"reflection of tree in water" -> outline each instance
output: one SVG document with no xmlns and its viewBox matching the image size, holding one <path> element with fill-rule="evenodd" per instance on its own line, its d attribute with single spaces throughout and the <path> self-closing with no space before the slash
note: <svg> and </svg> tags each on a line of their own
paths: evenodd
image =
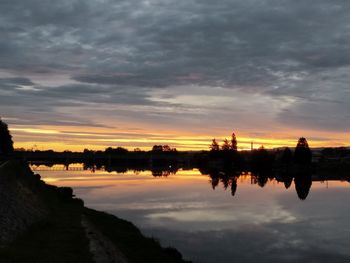
<svg viewBox="0 0 350 263">
<path fill-rule="evenodd" d="M 88 162 L 84 163 L 83 164 L 83 169 L 84 171 L 91 170 L 95 171 L 96 167 L 95 169 L 95 164 L 91 163 L 86 163 Z"/>
<path fill-rule="evenodd" d="M 293 177 L 288 170 L 282 170 L 279 175 L 279 179 L 283 182 L 286 189 L 289 189 L 293 181 Z"/>
<path fill-rule="evenodd" d="M 268 177 L 266 176 L 261 175 L 257 177 L 257 181 L 259 186 L 263 188 L 265 186 L 268 181 Z"/>
<path fill-rule="evenodd" d="M 266 184 L 268 182 L 269 176 L 268 176 L 269 174 L 263 171 L 262 171 L 258 173 L 253 173 L 251 174 L 252 180 L 251 179 L 252 184 L 257 184 L 261 187 L 263 188 Z"/>
<path fill-rule="evenodd" d="M 119 166 L 107 166 L 106 165 L 105 170 L 110 173 L 112 172 L 116 172 L 120 174 L 122 174 L 127 173 L 128 169 L 127 167 Z"/>
<path fill-rule="evenodd" d="M 210 182 L 211 182 L 212 188 L 214 191 L 217 186 L 218 186 L 219 182 L 219 178 L 217 177 L 213 177 L 215 178 L 211 178 Z"/>
<path fill-rule="evenodd" d="M 273 156 L 263 147 L 262 147 L 257 150 L 253 150 L 251 158 L 252 158 L 251 162 L 252 176 L 255 177 L 254 180 L 260 187 L 264 187 L 268 181 L 269 178 L 272 179 L 274 178 L 272 171 Z"/>
<path fill-rule="evenodd" d="M 229 188 L 230 182 L 229 178 L 225 177 L 221 179 L 221 181 L 225 190 L 227 190 L 228 186 Z"/>
<path fill-rule="evenodd" d="M 290 176 L 286 178 L 285 177 L 284 184 L 286 189 L 289 189 L 292 183 L 293 179 L 294 178 Z"/>
<path fill-rule="evenodd" d="M 208 172 L 210 178 L 210 182 L 213 190 L 215 190 L 215 189 L 218 185 L 220 181 L 220 174 L 218 170 L 214 169 L 208 171 L 204 171 L 204 172 Z"/>
<path fill-rule="evenodd" d="M 298 196 L 301 200 L 305 200 L 306 199 L 308 195 L 312 184 L 312 180 L 310 172 L 306 170 L 302 171 L 298 171 L 300 172 L 296 175 L 294 180 L 295 186 L 296 191 Z"/>
<path fill-rule="evenodd" d="M 290 188 L 294 177 L 295 188 L 298 196 L 301 200 L 305 200 L 309 193 L 311 187 L 312 181 L 311 174 L 308 169 L 299 171 L 295 176 L 289 172 L 284 172 L 277 177 L 273 172 L 269 171 L 262 171 L 250 174 L 251 178 L 251 184 L 256 184 L 261 187 L 263 187 L 271 180 L 276 180 L 283 183 L 286 189 Z M 216 169 L 205 169 L 205 171 L 210 178 L 210 183 L 214 191 L 221 182 L 225 190 L 230 187 L 232 196 L 235 196 L 238 186 L 237 181 L 240 176 L 249 175 L 249 173 L 240 172 L 236 171 L 220 171 Z M 201 171 L 204 172 L 204 170 Z"/>
<path fill-rule="evenodd" d="M 216 169 L 211 169 L 208 174 L 210 178 L 210 182 L 213 189 L 214 190 L 219 184 L 221 182 L 225 190 L 230 187 L 232 196 L 234 196 L 236 192 L 237 188 L 237 179 L 240 175 L 241 174 L 237 171 L 231 170 L 224 171 L 220 171 Z"/>
<path fill-rule="evenodd" d="M 237 189 L 237 177 L 235 177 L 231 179 L 231 195 L 234 196 L 235 196 Z"/>
<path fill-rule="evenodd" d="M 154 170 L 152 170 L 152 176 L 157 177 L 168 177 L 171 173 L 170 171 Z"/>
<path fill-rule="evenodd" d="M 84 172 L 86 170 L 90 170 L 94 172 L 94 171 L 99 170 L 107 170 L 105 171 L 111 170 L 112 172 L 112 168 L 109 166 L 99 162 L 87 161 L 86 160 L 83 164 L 83 168 Z"/>
<path fill-rule="evenodd" d="M 159 168 L 153 167 L 151 171 L 153 176 L 156 177 L 167 177 L 171 175 L 175 175 L 177 173 L 178 169 L 178 167 L 174 167 L 170 166 L 166 168 L 158 167 Z"/>
</svg>

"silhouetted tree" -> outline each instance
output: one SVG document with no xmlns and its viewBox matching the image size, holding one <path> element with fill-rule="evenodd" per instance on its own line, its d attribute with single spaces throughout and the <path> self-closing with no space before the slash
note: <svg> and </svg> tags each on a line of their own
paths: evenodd
<svg viewBox="0 0 350 263">
<path fill-rule="evenodd" d="M 88 154 L 94 153 L 94 151 L 92 150 L 90 150 L 86 148 L 83 150 L 83 153 Z"/>
<path fill-rule="evenodd" d="M 155 152 L 162 152 L 163 150 L 163 146 L 161 145 L 155 145 L 152 147 L 152 151 Z"/>
<path fill-rule="evenodd" d="M 105 153 L 112 153 L 113 152 L 113 148 L 111 147 L 109 147 L 105 149 Z"/>
<path fill-rule="evenodd" d="M 307 140 L 303 137 L 301 137 L 298 141 L 297 145 L 295 149 L 294 155 L 294 159 L 295 163 L 302 165 L 307 165 L 311 163 L 312 157 L 312 153 L 309 147 Z"/>
<path fill-rule="evenodd" d="M 107 149 L 106 147 L 105 153 L 108 154 L 127 154 L 128 152 L 128 150 L 126 148 L 120 147 L 115 148 L 109 147 Z"/>
<path fill-rule="evenodd" d="M 272 159 L 267 150 L 262 146 L 257 150 L 253 150 L 252 154 L 251 163 L 252 170 L 255 172 L 259 172 L 264 170 L 268 170 L 272 168 Z"/>
<path fill-rule="evenodd" d="M 0 119 L 0 154 L 9 154 L 13 153 L 14 150 L 13 145 L 12 137 L 9 131 L 8 126 L 6 123 L 1 120 L 1 117 Z"/>
<path fill-rule="evenodd" d="M 291 148 L 286 147 L 283 152 L 281 158 L 281 163 L 285 165 L 289 165 L 293 160 L 293 154 L 291 150 L 289 149 Z"/>
<path fill-rule="evenodd" d="M 168 145 L 154 145 L 152 149 L 152 152 L 175 152 L 177 151 L 176 148 L 172 148 Z"/>
<path fill-rule="evenodd" d="M 164 152 L 168 152 L 172 151 L 172 148 L 168 145 L 163 145 L 162 150 Z"/>
<path fill-rule="evenodd" d="M 211 145 L 210 146 L 210 150 L 213 151 L 219 151 L 220 149 L 218 142 L 217 144 L 215 137 L 212 141 Z"/>
<path fill-rule="evenodd" d="M 237 151 L 237 141 L 235 133 L 232 133 L 231 144 L 231 149 L 235 151 Z"/>
<path fill-rule="evenodd" d="M 231 147 L 230 142 L 226 139 L 225 139 L 221 147 L 222 150 L 227 151 L 231 149 Z"/>
</svg>

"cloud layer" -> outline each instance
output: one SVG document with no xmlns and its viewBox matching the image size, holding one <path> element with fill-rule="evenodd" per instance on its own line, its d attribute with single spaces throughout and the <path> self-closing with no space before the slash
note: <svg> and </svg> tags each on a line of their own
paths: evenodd
<svg viewBox="0 0 350 263">
<path fill-rule="evenodd" d="M 46 0 L 2 0 L 0 7 L 0 114 L 13 120 L 11 124 L 62 125 L 66 123 L 99 127 L 115 127 L 130 123 L 126 128 L 156 125 L 166 130 L 182 128 L 195 133 L 200 131 L 208 120 L 213 120 L 213 133 L 234 129 L 249 133 L 254 130 L 267 134 L 276 129 L 294 129 L 326 132 L 345 133 L 349 132 L 350 93 L 348 85 L 350 78 L 350 3 L 345 0 L 326 1 L 256 0 L 224 0 L 217 4 L 212 1 L 137 0 L 65 0 L 53 2 Z"/>
</svg>

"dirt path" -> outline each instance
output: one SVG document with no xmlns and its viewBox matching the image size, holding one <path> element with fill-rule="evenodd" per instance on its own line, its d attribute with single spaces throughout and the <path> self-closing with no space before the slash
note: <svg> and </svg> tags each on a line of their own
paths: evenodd
<svg viewBox="0 0 350 263">
<path fill-rule="evenodd" d="M 98 230 L 83 214 L 82 219 L 82 225 L 84 228 L 88 239 L 90 244 L 89 243 L 91 253 L 93 254 L 94 260 L 97 263 L 128 263 L 125 256 L 115 247 L 113 243 Z"/>
</svg>

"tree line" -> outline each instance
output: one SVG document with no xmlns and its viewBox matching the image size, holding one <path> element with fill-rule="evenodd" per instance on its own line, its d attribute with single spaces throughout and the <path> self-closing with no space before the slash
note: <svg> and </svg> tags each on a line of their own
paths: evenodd
<svg viewBox="0 0 350 263">
<path fill-rule="evenodd" d="M 307 165 L 311 163 L 312 159 L 312 152 L 310 148 L 306 138 L 300 137 L 296 145 L 295 149 L 293 154 L 291 149 L 287 147 L 285 148 L 281 157 L 279 161 L 283 164 L 288 165 L 293 163 L 301 165 Z M 238 145 L 236 134 L 233 132 L 231 136 L 231 140 L 225 139 L 220 146 L 215 137 L 212 141 L 209 147 L 210 151 L 210 156 L 214 158 L 222 158 L 229 159 L 231 154 L 231 158 L 233 162 L 233 159 L 238 159 L 237 157 L 246 153 L 243 151 L 239 154 L 237 145 Z M 259 149 L 250 151 L 251 153 L 251 161 L 254 166 L 260 166 L 258 167 L 267 166 L 269 163 L 274 161 L 268 151 L 262 146 Z"/>
<path fill-rule="evenodd" d="M 305 137 L 300 137 L 297 143 L 294 153 L 287 147 L 284 151 L 281 158 L 281 163 L 288 165 L 294 162 L 294 163 L 303 165 L 310 164 L 312 159 L 312 153 Z M 223 158 L 229 162 L 231 157 L 237 161 L 240 156 L 237 145 L 237 138 L 235 133 L 232 133 L 231 140 L 225 139 L 221 145 L 214 138 L 210 146 L 211 157 L 218 158 Z M 0 119 L 0 155 L 9 155 L 14 152 L 13 141 L 7 124 Z M 253 150 L 252 157 L 253 162 L 258 165 L 264 165 L 270 161 L 268 152 L 262 147 L 257 150 Z M 177 152 L 176 148 L 173 148 L 167 145 L 154 145 L 151 152 L 166 153 L 175 153 Z M 115 148 L 109 147 L 105 149 L 104 153 L 109 154 L 128 154 L 128 149 L 120 147 Z M 95 152 L 87 149 L 83 153 Z"/>
</svg>

